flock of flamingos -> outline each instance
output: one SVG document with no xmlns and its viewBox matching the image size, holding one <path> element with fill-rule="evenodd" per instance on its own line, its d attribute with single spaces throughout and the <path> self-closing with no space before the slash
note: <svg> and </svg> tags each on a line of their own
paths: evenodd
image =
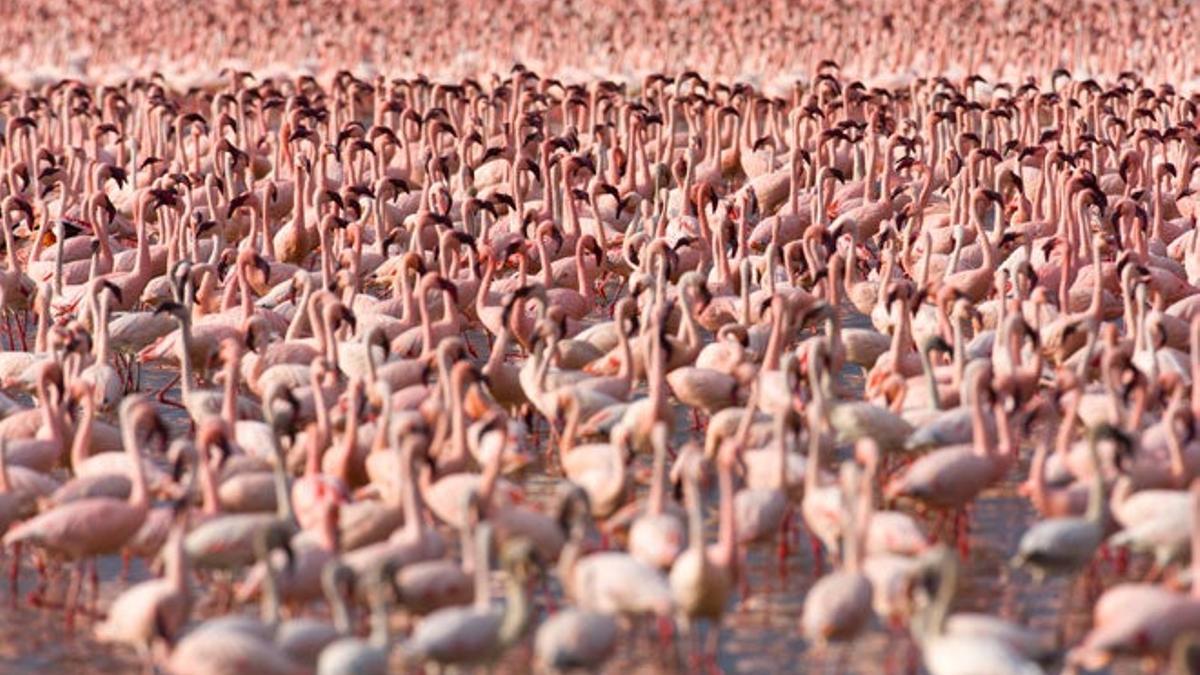
<svg viewBox="0 0 1200 675">
<path fill-rule="evenodd" d="M 1153 672 L 1200 671 L 1200 80 L 1194 78 L 1198 9 L 1171 3 L 1071 3 L 1057 11 L 1023 0 L 956 9 L 950 2 L 741 7 L 720 4 L 500 3 L 164 3 L 160 9 L 125 0 L 101 13 L 56 2 L 16 7 L 0 28 L 7 82 L 0 89 L 0 528 L 14 616 L 51 615 L 64 641 L 87 635 L 153 673 L 597 672 L 640 645 L 649 672 L 738 670 L 721 637 L 737 608 L 776 593 L 799 555 L 811 562 L 794 643 L 774 669 L 805 671 L 806 658 L 842 651 L 837 672 L 882 670 L 848 654 L 870 629 L 911 636 L 914 672 L 987 675 L 1130 668 Z M 1036 630 L 986 596 L 982 612 L 955 611 L 956 588 L 983 545 L 1009 584 L 1043 585 L 1064 596 L 1058 630 Z M 1034 514 L 1006 546 L 978 538 L 978 504 L 1004 493 Z M 1082 634 L 1066 638 L 1067 607 L 1087 618 Z"/>
</svg>

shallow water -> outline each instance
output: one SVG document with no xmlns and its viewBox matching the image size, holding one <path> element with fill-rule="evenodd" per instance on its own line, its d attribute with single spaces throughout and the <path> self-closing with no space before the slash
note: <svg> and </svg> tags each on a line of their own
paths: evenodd
<svg viewBox="0 0 1200 675">
<path fill-rule="evenodd" d="M 920 673 L 920 654 L 907 632 L 874 620 L 864 634 L 851 643 L 816 648 L 801 638 L 799 626 L 806 591 L 818 577 L 810 544 L 798 514 L 794 517 L 790 553 L 784 565 L 779 564 L 774 544 L 751 550 L 748 557 L 750 597 L 737 597 L 727 611 L 720 635 L 717 669 L 730 673 Z M 1068 647 L 1077 643 L 1087 631 L 1094 593 L 1087 595 L 1084 580 L 1051 580 L 1038 587 L 1026 575 L 1012 572 L 1007 564 L 1023 531 L 1035 518 L 1031 506 L 1014 491 L 1026 471 L 1024 464 L 1003 483 L 983 494 L 974 504 L 970 517 L 969 556 L 964 563 L 955 609 L 987 612 L 1027 623 L 1047 635 L 1057 635 Z M 27 598 L 38 582 L 26 555 L 21 567 L 16 592 L 0 582 L 0 673 L 67 672 L 126 673 L 140 670 L 139 660 L 130 649 L 96 643 L 93 635 L 96 617 L 80 616 L 74 631 L 65 632 L 61 610 L 31 606 Z M 606 667 L 605 673 L 695 672 L 684 656 L 660 645 L 654 627 L 645 626 L 634 635 L 627 634 L 617 654 Z M 127 584 L 150 576 L 143 562 L 134 561 L 127 583 L 120 580 L 121 559 L 114 556 L 99 560 L 100 593 L 97 605 L 102 611 Z M 508 654 L 496 672 L 527 673 L 532 655 L 529 640 Z M 548 500 L 552 481 L 535 465 L 525 486 L 533 500 Z M 167 381 L 167 371 L 147 369 L 143 374 L 143 390 L 152 391 Z M 1120 580 L 1111 564 L 1098 564 L 1098 583 L 1105 587 Z M 65 567 L 52 580 L 48 600 L 60 600 L 66 585 Z M 677 412 L 677 443 L 695 435 L 681 408 Z M 163 408 L 164 417 L 179 430 L 186 428 L 186 419 L 178 409 Z M 705 504 L 710 516 L 710 541 L 715 535 L 715 487 L 706 495 Z M 1144 672 L 1142 663 L 1122 662 L 1110 672 Z M 861 375 L 848 371 L 842 374 L 846 385 L 861 390 Z M 537 591 L 533 596 L 545 612 L 545 595 Z M 211 606 L 198 607 L 200 617 L 212 615 Z M 328 615 L 324 606 L 313 607 L 314 615 Z M 6 573 L 11 559 L 6 551 L 3 569 Z M 849 323 L 865 325 L 865 317 Z M 649 467 L 649 456 L 638 459 Z M 177 399 L 177 388 L 168 393 Z"/>
</svg>

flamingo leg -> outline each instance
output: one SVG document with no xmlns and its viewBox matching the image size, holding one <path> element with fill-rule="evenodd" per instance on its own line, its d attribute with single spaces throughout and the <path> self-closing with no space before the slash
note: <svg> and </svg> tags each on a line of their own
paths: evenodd
<svg viewBox="0 0 1200 675">
<path fill-rule="evenodd" d="M 86 564 L 86 560 L 80 559 L 75 564 L 71 572 L 67 595 L 64 603 L 65 609 L 65 629 L 71 632 L 74 628 L 75 613 L 79 595 L 81 588 Z"/>
<path fill-rule="evenodd" d="M 96 560 L 93 558 L 88 561 L 89 578 L 91 586 L 91 593 L 88 608 L 94 611 L 97 607 L 99 592 L 99 581 Z"/>
<path fill-rule="evenodd" d="M 719 674 L 721 671 L 718 664 L 718 656 L 720 632 L 718 624 L 714 623 L 709 625 L 704 639 L 705 643 L 703 648 L 705 663 L 705 669 L 707 672 Z"/>
<path fill-rule="evenodd" d="M 965 508 L 957 511 L 954 518 L 955 536 L 961 558 L 965 561 L 969 556 L 970 551 L 969 536 L 969 515 Z"/>
<path fill-rule="evenodd" d="M 1124 548 L 1120 548 L 1116 553 L 1115 560 L 1115 571 L 1118 576 L 1124 576 L 1128 570 L 1129 564 L 1129 556 L 1128 549 Z"/>
<path fill-rule="evenodd" d="M 613 294 L 613 298 L 620 298 L 626 286 L 629 282 L 630 276 L 622 276 L 622 278 Z M 611 310 L 610 315 L 611 317 Z"/>
<path fill-rule="evenodd" d="M 546 610 L 548 615 L 554 615 L 557 611 L 557 605 L 549 585 L 548 580 L 545 576 L 542 576 L 540 585 L 545 601 Z"/>
<path fill-rule="evenodd" d="M 18 591 L 18 583 L 20 567 L 20 561 L 22 549 L 22 544 L 18 542 L 12 546 L 12 559 L 10 565 L 9 575 L 10 593 L 11 600 L 15 605 Z"/>
<path fill-rule="evenodd" d="M 821 543 L 814 533 L 809 532 L 809 539 L 814 569 L 814 575 L 819 578 L 823 573 L 823 560 Z"/>
<path fill-rule="evenodd" d="M 752 592 L 749 580 L 748 567 L 747 561 L 748 555 L 747 547 L 743 546 L 737 546 L 738 567 L 739 573 L 737 575 L 740 595 L 742 603 L 746 603 L 751 596 Z"/>
<path fill-rule="evenodd" d="M 49 582 L 45 562 L 40 556 L 36 555 L 31 556 L 35 569 L 38 575 L 38 583 L 35 589 L 30 592 L 29 601 L 33 606 L 42 606 L 44 603 L 44 596 L 48 588 Z"/>
<path fill-rule="evenodd" d="M 657 617 L 656 623 L 659 645 L 664 651 L 670 647 L 674 640 L 674 627 L 670 618 L 666 616 L 661 615 Z"/>
<path fill-rule="evenodd" d="M 793 514 L 790 508 L 788 508 L 781 524 L 778 539 L 777 555 L 780 565 L 781 576 L 786 572 L 786 562 L 790 552 L 789 543 L 789 539 Z"/>
<path fill-rule="evenodd" d="M 167 393 L 174 385 L 180 381 L 181 375 L 177 373 L 165 384 L 155 392 L 155 397 L 158 402 L 171 406 L 180 408 L 184 408 L 183 404 L 173 401 L 167 399 Z"/>
<path fill-rule="evenodd" d="M 4 332 L 7 338 L 7 349 L 11 351 L 15 349 L 16 335 L 12 320 L 12 312 L 6 309 L 4 312 L 4 317 L 5 321 Z"/>
<path fill-rule="evenodd" d="M 26 310 L 22 319 L 18 320 L 17 325 L 18 335 L 20 339 L 21 347 L 21 351 L 29 351 L 27 339 L 27 326 L 28 310 Z"/>
</svg>

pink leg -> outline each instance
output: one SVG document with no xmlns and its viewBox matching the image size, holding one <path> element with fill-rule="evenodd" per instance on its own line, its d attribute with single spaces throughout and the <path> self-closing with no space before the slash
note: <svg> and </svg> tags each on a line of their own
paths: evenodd
<svg viewBox="0 0 1200 675">
<path fill-rule="evenodd" d="M 955 518 L 955 534 L 961 559 L 966 560 L 969 556 L 970 551 L 969 536 L 969 516 L 965 508 L 956 513 Z"/>
<path fill-rule="evenodd" d="M 817 578 L 823 575 L 823 559 L 821 542 L 814 534 L 810 533 L 809 538 L 814 567 L 814 573 Z"/>
<path fill-rule="evenodd" d="M 8 344 L 7 347 L 10 351 L 15 351 L 16 347 L 16 332 L 13 323 L 13 318 L 12 313 L 4 309 L 5 332 Z"/>
<path fill-rule="evenodd" d="M 44 604 L 44 595 L 47 590 L 49 581 L 47 575 L 47 569 L 44 561 L 40 556 L 35 553 L 31 558 L 34 564 L 38 577 L 38 583 L 34 590 L 30 592 L 28 600 L 33 606 L 40 606 Z"/>
<path fill-rule="evenodd" d="M 22 317 L 18 323 L 18 333 L 21 341 L 22 351 L 29 351 L 27 340 L 28 309 L 23 312 Z"/>
<path fill-rule="evenodd" d="M 708 631 L 705 637 L 705 671 L 710 673 L 721 674 L 717 660 L 719 647 L 719 624 L 714 623 L 708 627 Z"/>
<path fill-rule="evenodd" d="M 99 581 L 97 567 L 95 559 L 88 560 L 89 578 L 91 585 L 91 593 L 88 607 L 93 610 L 97 607 L 99 591 Z"/>
<path fill-rule="evenodd" d="M 737 554 L 739 561 L 739 574 L 737 575 L 739 584 L 739 592 L 743 603 L 747 602 L 751 596 L 752 591 L 749 579 L 747 559 L 748 555 L 748 551 L 746 547 L 738 545 Z"/>
<path fill-rule="evenodd" d="M 552 615 L 557 611 L 556 603 L 547 581 L 543 576 L 541 583 L 541 587 L 545 602 L 547 614 Z"/>
<path fill-rule="evenodd" d="M 615 298 L 619 298 L 623 292 L 626 286 L 629 282 L 630 276 L 624 276 L 618 286 L 613 296 Z M 615 311 L 615 303 L 610 309 L 610 318 L 614 309 Z"/>
<path fill-rule="evenodd" d="M 155 396 L 158 402 L 159 402 L 172 407 L 184 408 L 183 404 L 178 402 L 172 401 L 167 399 L 167 393 L 171 387 L 180 381 L 180 375 L 176 374 L 156 392 Z"/>
<path fill-rule="evenodd" d="M 666 616 L 658 616 L 656 622 L 658 637 L 660 646 L 664 651 L 672 645 L 674 638 L 674 627 L 670 618 Z"/>
<path fill-rule="evenodd" d="M 15 603 L 18 591 L 18 581 L 19 577 L 20 561 L 22 550 L 22 543 L 15 543 L 12 548 L 12 560 L 10 564 L 9 579 L 11 600 Z"/>
<path fill-rule="evenodd" d="M 81 588 L 86 561 L 81 559 L 77 561 L 71 573 L 69 585 L 65 603 L 65 626 L 67 631 L 73 631 L 76 607 L 78 602 L 78 598 Z"/>
<path fill-rule="evenodd" d="M 793 515 L 790 507 L 784 517 L 778 539 L 778 548 L 777 553 L 778 559 L 781 565 L 781 573 L 786 567 L 786 561 L 790 553 L 789 546 L 789 539 L 791 528 L 791 523 Z"/>
</svg>

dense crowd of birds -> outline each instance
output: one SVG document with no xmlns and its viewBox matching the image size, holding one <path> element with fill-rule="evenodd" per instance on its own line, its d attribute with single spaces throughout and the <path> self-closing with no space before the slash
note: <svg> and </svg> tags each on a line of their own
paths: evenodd
<svg viewBox="0 0 1200 675">
<path fill-rule="evenodd" d="M 647 0 L 359 0 L 329 3 L 294 0 L 112 0 L 102 3 L 44 0 L 8 3 L 0 30 L 0 72 L 25 87 L 73 76 L 111 85 L 159 71 L 181 91 L 218 84 L 223 66 L 272 76 L 310 74 L 325 82 L 336 70 L 351 69 L 361 76 L 402 72 L 447 81 L 484 77 L 520 62 L 539 72 L 572 81 L 637 79 L 657 70 L 691 68 L 710 78 L 748 82 L 775 95 L 798 79 L 808 80 L 821 60 L 835 59 L 851 77 L 889 88 L 903 86 L 913 77 L 975 74 L 1017 82 L 1032 74 L 1043 78 L 1062 65 L 1083 76 L 1135 71 L 1178 85 L 1197 82 L 1193 55 L 1200 49 L 1200 7 L 1187 0 L 988 0 L 960 3 L 937 0 L 770 0 L 766 2 L 719 2 Z"/>
<path fill-rule="evenodd" d="M 23 5 L 0 32 L 14 59 L 44 59 L 58 70 L 10 72 L 0 94 L 0 523 L 14 599 L 21 577 L 37 578 L 29 602 L 169 673 L 365 673 L 492 666 L 513 650 L 530 650 L 529 667 L 551 672 L 596 671 L 624 646 L 652 642 L 665 669 L 717 670 L 723 617 L 753 595 L 747 560 L 775 557 L 783 568 L 806 536 L 815 566 L 796 631 L 812 651 L 855 640 L 874 623 L 910 634 L 929 673 L 993 674 L 1095 669 L 1132 656 L 1148 667 L 1200 668 L 1200 282 L 1198 93 L 1191 92 L 1192 5 L 1153 7 L 1145 21 L 1086 2 L 1092 21 L 1018 1 L 937 13 L 940 3 L 747 9 L 708 4 L 411 6 L 391 24 L 384 3 L 176 3 L 72 19 L 64 38 L 38 39 L 78 7 Z M 1068 642 L 989 613 L 952 612 L 980 495 L 1012 486 L 1039 516 L 1005 555 L 1019 584 L 1070 577 L 1071 604 L 1091 618 L 1086 636 Z M 149 580 L 99 579 L 97 559 L 119 555 Z M 201 70 L 180 63 L 235 58 L 260 69 Z M 688 21 L 729 27 L 707 44 L 685 30 Z M 311 72 L 293 70 L 313 43 L 324 45 Z M 473 51 L 506 39 L 514 54 L 484 57 Z M 119 587 L 112 601 L 97 602 L 100 583 Z M 696 64 L 696 70 L 650 71 L 667 62 Z M 162 50 L 134 49 L 155 31 Z M 441 23 L 464 40 L 430 37 Z"/>
</svg>

